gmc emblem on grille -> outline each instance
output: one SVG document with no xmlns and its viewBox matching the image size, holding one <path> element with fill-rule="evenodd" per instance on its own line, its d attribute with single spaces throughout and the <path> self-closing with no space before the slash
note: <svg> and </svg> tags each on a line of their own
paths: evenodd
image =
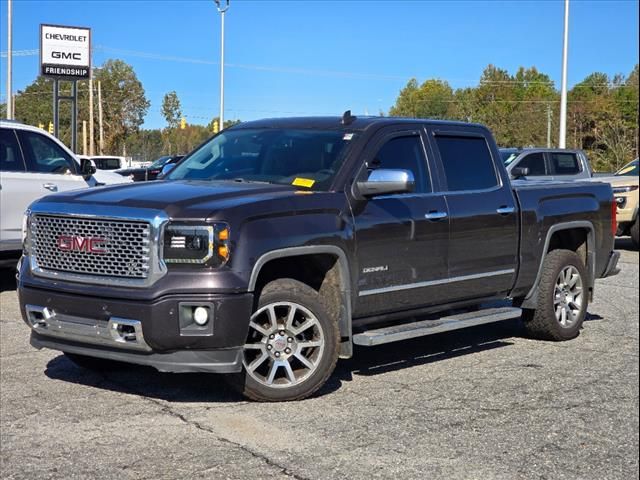
<svg viewBox="0 0 640 480">
<path fill-rule="evenodd" d="M 57 247 L 63 251 L 70 251 L 87 252 L 97 254 L 107 253 L 106 245 L 107 241 L 103 238 L 74 236 L 62 235 L 57 238 Z"/>
</svg>

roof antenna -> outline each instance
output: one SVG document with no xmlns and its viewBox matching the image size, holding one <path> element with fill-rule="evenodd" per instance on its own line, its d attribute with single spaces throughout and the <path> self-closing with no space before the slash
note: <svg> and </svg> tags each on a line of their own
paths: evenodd
<svg viewBox="0 0 640 480">
<path fill-rule="evenodd" d="M 341 121 L 343 125 L 349 125 L 358 117 L 351 115 L 351 110 L 348 110 L 343 113 L 342 117 L 342 121 Z"/>
</svg>

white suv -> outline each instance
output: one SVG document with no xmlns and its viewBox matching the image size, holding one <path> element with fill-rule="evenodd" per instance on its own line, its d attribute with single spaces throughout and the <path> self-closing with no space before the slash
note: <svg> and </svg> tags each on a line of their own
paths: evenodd
<svg viewBox="0 0 640 480">
<path fill-rule="evenodd" d="M 32 202 L 41 197 L 51 193 L 102 185 L 109 183 L 130 183 L 131 179 L 115 174 L 108 174 L 108 178 L 95 178 L 95 168 L 86 168 L 83 175 L 81 164 L 77 157 L 63 144 L 58 139 L 38 128 L 11 121 L 0 120 L 0 267 L 14 264 L 22 249 L 22 221 L 23 213 Z"/>
</svg>

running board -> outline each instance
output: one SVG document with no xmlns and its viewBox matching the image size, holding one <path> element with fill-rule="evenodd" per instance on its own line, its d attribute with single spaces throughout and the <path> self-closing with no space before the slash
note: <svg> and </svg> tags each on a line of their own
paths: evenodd
<svg viewBox="0 0 640 480">
<path fill-rule="evenodd" d="M 433 320 L 426 320 L 365 331 L 354 335 L 352 343 L 363 346 L 372 346 L 404 340 L 417 337 L 455 330 L 490 323 L 518 318 L 522 312 L 521 308 L 507 307 L 500 308 L 489 308 L 482 310 L 453 315 Z"/>
</svg>

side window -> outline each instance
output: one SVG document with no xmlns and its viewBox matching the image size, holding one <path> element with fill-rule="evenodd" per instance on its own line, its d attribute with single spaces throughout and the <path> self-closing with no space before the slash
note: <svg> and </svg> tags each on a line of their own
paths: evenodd
<svg viewBox="0 0 640 480">
<path fill-rule="evenodd" d="M 468 191 L 489 189 L 498 185 L 498 179 L 489 148 L 485 139 L 481 137 L 450 136 L 436 135 L 436 142 L 444 168 L 449 191 Z"/>
<path fill-rule="evenodd" d="M 25 167 L 14 130 L 2 128 L 4 129 L 0 129 L 0 171 L 15 172 L 25 172 Z"/>
<path fill-rule="evenodd" d="M 18 131 L 19 138 L 27 161 L 27 170 L 31 172 L 63 174 L 70 173 L 77 173 L 75 162 L 69 154 L 53 141 L 45 136 L 35 132 L 27 131 Z"/>
<path fill-rule="evenodd" d="M 544 154 L 542 153 L 532 153 L 527 155 L 517 163 L 516 167 L 521 168 L 529 168 L 529 175 L 547 175 L 547 170 L 546 170 Z"/>
<path fill-rule="evenodd" d="M 431 192 L 432 190 L 427 171 L 426 160 L 424 156 L 422 143 L 418 135 L 396 137 L 389 140 L 380 148 L 368 165 L 368 169 L 400 169 L 412 171 L 416 183 L 415 192 L 420 193 Z"/>
<path fill-rule="evenodd" d="M 580 173 L 580 168 L 579 163 L 577 157 L 574 153 L 551 153 L 552 165 L 553 165 L 554 173 L 558 175 L 572 175 Z"/>
</svg>

